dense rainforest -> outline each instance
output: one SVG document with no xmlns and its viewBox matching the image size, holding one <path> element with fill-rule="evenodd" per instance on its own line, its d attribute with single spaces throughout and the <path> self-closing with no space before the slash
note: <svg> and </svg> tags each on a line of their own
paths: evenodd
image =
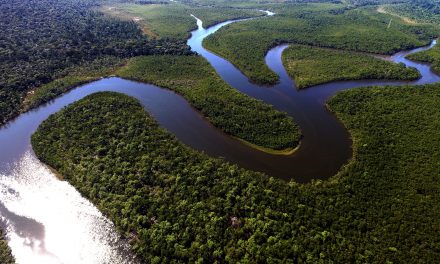
<svg viewBox="0 0 440 264">
<path fill-rule="evenodd" d="M 66 75 L 71 67 L 88 63 L 104 56 L 129 57 L 137 55 L 162 54 L 188 54 L 189 50 L 184 42 L 172 41 L 165 39 L 158 40 L 148 39 L 135 23 L 112 18 L 94 10 L 97 2 L 89 0 L 24 0 L 20 1 L 0 0 L 0 33 L 0 80 L 0 125 L 10 118 L 19 113 L 23 99 L 27 92 L 34 88 Z"/>
<path fill-rule="evenodd" d="M 204 42 L 205 47 L 232 62 L 254 82 L 272 84 L 279 79 L 267 66 L 264 61 L 265 53 L 272 47 L 281 43 L 291 43 L 364 52 L 387 54 L 391 54 L 398 51 L 428 44 L 433 38 L 439 35 L 440 27 L 433 24 L 410 24 L 399 18 L 391 15 L 377 12 L 377 6 L 346 7 L 348 5 L 338 4 L 297 4 L 293 5 L 285 4 L 270 8 L 278 15 L 269 18 L 252 20 L 232 24 L 220 30 L 207 38 Z"/>
<path fill-rule="evenodd" d="M 115 73 L 121 77 L 154 84 L 177 92 L 182 95 L 214 125 L 228 134 L 239 138 L 258 146 L 268 149 L 267 151 L 277 150 L 288 151 L 294 148 L 298 145 L 301 136 L 299 128 L 287 114 L 279 111 L 261 101 L 249 97 L 232 88 L 225 83 L 205 59 L 199 56 L 145 56 L 132 59 L 124 66 Z"/>
<path fill-rule="evenodd" d="M 440 185 L 438 180 L 440 153 L 438 149 L 440 122 L 440 86 L 436 84 L 422 87 L 391 87 L 354 89 L 340 93 L 329 102 L 329 107 L 345 124 L 354 137 L 354 159 L 329 181 L 300 185 L 292 181 L 288 183 L 254 172 L 248 171 L 218 159 L 210 158 L 183 145 L 156 123 L 134 99 L 121 94 L 109 93 L 94 94 L 68 107 L 44 121 L 32 138 L 34 150 L 40 159 L 56 169 L 86 197 L 114 222 L 120 232 L 131 240 L 134 252 L 146 263 L 172 262 L 226 262 L 339 263 L 435 263 L 439 258 Z"/>
<path fill-rule="evenodd" d="M 388 80 L 414 80 L 420 78 L 420 74 L 415 68 L 407 68 L 402 64 L 398 64 L 377 58 L 370 55 L 356 53 L 338 50 L 325 49 L 299 45 L 291 45 L 282 54 L 283 63 L 290 76 L 295 80 L 295 84 L 297 88 L 303 88 L 315 85 L 334 81 L 347 80 L 381 79 Z"/>
<path fill-rule="evenodd" d="M 79 86 L 82 84 L 97 80 L 103 77 L 112 75 L 121 67 L 126 63 L 128 59 L 115 56 L 102 56 L 90 62 L 84 63 L 80 65 L 76 65 L 66 68 L 66 74 L 52 81 L 42 85 L 26 94 L 22 103 L 22 110 L 26 111 L 36 107 L 57 97 L 71 89 Z"/>
</svg>

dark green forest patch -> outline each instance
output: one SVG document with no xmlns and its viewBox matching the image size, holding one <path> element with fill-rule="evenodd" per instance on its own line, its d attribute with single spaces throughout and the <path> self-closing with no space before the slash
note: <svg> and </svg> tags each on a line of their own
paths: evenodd
<svg viewBox="0 0 440 264">
<path fill-rule="evenodd" d="M 0 229 L 0 263 L 5 264 L 14 264 L 15 262 L 15 260 L 13 256 L 5 238 L 3 235 L 3 233 Z"/>
<path fill-rule="evenodd" d="M 29 110 L 49 101 L 54 99 L 64 93 L 82 84 L 88 83 L 113 74 L 126 63 L 126 59 L 113 56 L 103 56 L 93 61 L 84 63 L 73 67 L 68 68 L 65 70 L 66 74 L 65 76 L 38 87 L 28 92 L 23 100 L 21 112 L 24 112 Z"/>
<path fill-rule="evenodd" d="M 95 10 L 99 2 L 84 0 L 28 0 L 18 1 L 0 0 L 0 62 L 0 125 L 18 114 L 27 92 L 57 79 L 68 75 L 67 69 L 94 61 L 105 56 L 124 58 L 139 55 L 162 54 L 186 54 L 190 53 L 184 41 L 156 40 L 148 39 L 134 22 L 123 21 L 109 17 Z"/>
<path fill-rule="evenodd" d="M 338 50 L 333 50 L 300 45 L 292 45 L 284 51 L 282 57 L 284 65 L 288 73 L 295 81 L 297 88 L 304 88 L 319 84 L 335 81 L 344 80 L 374 79 L 397 80 L 414 80 L 420 78 L 420 73 L 415 69 L 411 68 L 407 68 L 402 64 L 397 64 L 368 55 Z"/>
</svg>

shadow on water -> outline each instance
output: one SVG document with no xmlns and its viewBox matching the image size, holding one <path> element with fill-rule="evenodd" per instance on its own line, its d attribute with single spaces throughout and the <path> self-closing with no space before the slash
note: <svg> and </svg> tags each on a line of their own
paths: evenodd
<svg viewBox="0 0 440 264">
<path fill-rule="evenodd" d="M 45 234 L 45 229 L 44 225 L 31 218 L 30 218 L 16 214 L 8 210 L 2 202 L 0 202 L 0 215 L 1 217 L 0 226 L 5 229 L 13 229 L 15 234 L 23 239 L 23 246 L 29 247 L 34 251 L 38 251 L 42 255 L 47 255 L 56 258 L 56 256 L 46 250 L 44 242 Z"/>
</svg>

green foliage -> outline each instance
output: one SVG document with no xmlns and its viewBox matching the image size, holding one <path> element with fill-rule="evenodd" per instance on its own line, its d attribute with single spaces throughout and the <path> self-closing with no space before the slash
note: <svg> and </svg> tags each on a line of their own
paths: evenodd
<svg viewBox="0 0 440 264">
<path fill-rule="evenodd" d="M 159 4 L 143 5 L 137 4 L 125 3 L 123 4 L 116 4 L 109 6 L 104 6 L 101 10 L 106 13 L 123 19 L 134 20 L 142 26 L 144 33 L 152 37 L 182 39 L 186 39 L 189 35 L 189 31 L 196 28 L 195 20 L 191 17 L 189 12 L 186 10 L 184 5 L 176 4 Z"/>
<path fill-rule="evenodd" d="M 300 131 L 291 118 L 259 100 L 253 99 L 233 89 L 224 82 L 204 58 L 197 56 L 147 56 L 131 59 L 125 67 L 116 72 L 118 76 L 155 84 L 175 91 L 182 95 L 214 125 L 229 134 L 262 147 L 279 150 L 296 147 L 300 138 Z"/>
<path fill-rule="evenodd" d="M 253 17 L 256 17 L 265 15 L 264 13 L 253 9 L 243 9 L 223 8 L 219 7 L 213 8 L 205 8 L 207 7 L 202 8 L 193 8 L 191 11 L 194 15 L 203 21 L 203 26 L 206 28 L 224 21 L 234 19 Z"/>
<path fill-rule="evenodd" d="M 204 43 L 205 47 L 224 57 L 233 63 L 253 81 L 261 83 L 275 83 L 278 78 L 266 65 L 263 58 L 268 50 L 275 45 L 281 43 L 292 43 L 374 53 L 390 54 L 400 50 L 412 48 L 416 46 L 426 45 L 439 31 L 437 26 L 424 24 L 411 25 L 394 16 L 377 12 L 375 7 L 348 7 L 343 5 L 317 4 L 290 5 L 286 4 L 275 8 L 276 16 L 236 23 L 229 25 L 215 34 L 208 37 Z"/>
<path fill-rule="evenodd" d="M 394 5 L 389 5 L 385 6 L 385 10 L 395 14 L 403 16 L 419 22 L 440 23 L 440 2 L 436 0 L 412 0 L 405 3 Z"/>
<path fill-rule="evenodd" d="M 6 240 L 5 240 L 2 232 L 0 229 L 0 263 L 5 264 L 14 264 L 15 262 L 14 258 L 8 245 Z"/>
<path fill-rule="evenodd" d="M 270 8 L 286 4 L 287 3 L 309 3 L 316 2 L 316 3 L 320 2 L 325 3 L 325 2 L 330 3 L 339 3 L 339 0 L 263 0 L 265 1 L 259 0 L 183 0 L 180 2 L 193 5 L 206 6 L 228 8 L 248 8 L 259 9 Z"/>
<path fill-rule="evenodd" d="M 114 222 L 121 233 L 131 239 L 133 250 L 144 262 L 216 262 L 349 263 L 434 263 L 439 259 L 440 229 L 440 150 L 440 111 L 440 85 L 422 87 L 405 87 L 363 88 L 340 93 L 329 102 L 330 107 L 350 130 L 354 138 L 354 159 L 333 180 L 305 185 L 283 182 L 254 172 L 250 172 L 192 150 L 181 144 L 154 121 L 134 99 L 114 93 L 101 93 L 89 96 L 52 116 L 42 124 L 32 138 L 32 144 L 38 157 L 57 170 L 86 197 Z"/>
<path fill-rule="evenodd" d="M 390 4 L 395 4 L 413 1 L 415 0 L 344 0 L 342 1 L 351 4 L 349 5 L 356 6 L 367 6 L 371 5 Z"/>
<path fill-rule="evenodd" d="M 27 111 L 53 99 L 69 90 L 82 84 L 94 81 L 104 76 L 108 76 L 115 72 L 117 68 L 121 67 L 124 62 L 121 58 L 108 56 L 97 59 L 91 62 L 84 63 L 78 66 L 65 69 L 66 76 L 53 81 L 36 88 L 32 91 L 28 92 L 23 102 L 22 111 Z"/>
<path fill-rule="evenodd" d="M 330 101 L 330 107 L 349 129 L 355 139 L 355 150 L 354 163 L 341 173 L 349 179 L 350 196 L 354 189 L 357 204 L 354 210 L 366 210 L 377 216 L 370 215 L 362 218 L 371 229 L 368 247 L 373 248 L 379 244 L 383 245 L 383 252 L 395 263 L 427 263 L 436 262 L 438 255 L 440 223 L 436 210 L 440 207 L 440 186 L 438 179 L 440 172 L 440 136 L 438 132 L 440 127 L 438 107 L 440 103 L 440 84 L 423 86 L 409 87 L 390 87 L 357 89 L 340 93 Z M 418 246 L 420 240 L 429 241 L 426 248 Z M 372 228 L 371 224 L 380 221 L 380 227 Z M 370 210 L 373 205 L 377 210 Z"/>
<path fill-rule="evenodd" d="M 432 69 L 438 73 L 440 73 L 440 47 L 437 45 L 432 48 L 431 49 L 416 53 L 411 54 L 407 56 L 407 58 L 415 61 L 426 62 L 431 64 Z"/>
<path fill-rule="evenodd" d="M 255 10 L 240 9 L 236 9 L 217 7 L 187 5 L 179 3 L 155 4 L 137 4 L 129 3 L 117 4 L 103 6 L 101 10 L 105 13 L 128 20 L 136 20 L 142 26 L 144 33 L 153 37 L 162 38 L 167 38 L 184 40 L 188 38 L 191 30 L 198 28 L 194 18 L 189 15 L 193 14 L 203 20 L 205 27 L 230 19 L 258 16 L 264 15 L 263 13 Z"/>
<path fill-rule="evenodd" d="M 65 69 L 95 60 L 104 56 L 127 57 L 138 55 L 161 54 L 167 53 L 178 54 L 186 54 L 190 52 L 184 42 L 172 42 L 168 40 L 148 40 L 135 23 L 117 20 L 95 11 L 96 1 L 78 0 L 28 0 L 18 1 L 0 0 L 0 62 L 0 125 L 17 114 L 23 99 L 27 91 L 65 76 Z"/>
<path fill-rule="evenodd" d="M 401 80 L 413 80 L 419 78 L 420 74 L 416 69 L 408 68 L 401 64 L 397 64 L 387 61 L 379 59 L 369 55 L 343 51 L 326 49 L 300 45 L 292 45 L 283 52 L 283 62 L 289 75 L 294 78 L 297 88 L 304 88 L 323 83 L 341 80 L 374 79 Z"/>
</svg>

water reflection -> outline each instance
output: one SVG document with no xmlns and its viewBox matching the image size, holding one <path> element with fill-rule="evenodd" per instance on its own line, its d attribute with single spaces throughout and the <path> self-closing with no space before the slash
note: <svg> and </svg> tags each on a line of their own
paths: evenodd
<svg viewBox="0 0 440 264">
<path fill-rule="evenodd" d="M 0 213 L 3 226 L 7 233 L 9 244 L 18 263 L 73 263 L 134 263 L 129 253 L 127 245 L 120 240 L 113 226 L 90 202 L 85 199 L 71 186 L 66 182 L 57 180 L 51 171 L 39 162 L 31 152 L 27 151 L 13 166 L 12 170 L 7 174 L 1 173 L 0 178 L 0 185 L 2 190 L 0 194 Z"/>
</svg>

